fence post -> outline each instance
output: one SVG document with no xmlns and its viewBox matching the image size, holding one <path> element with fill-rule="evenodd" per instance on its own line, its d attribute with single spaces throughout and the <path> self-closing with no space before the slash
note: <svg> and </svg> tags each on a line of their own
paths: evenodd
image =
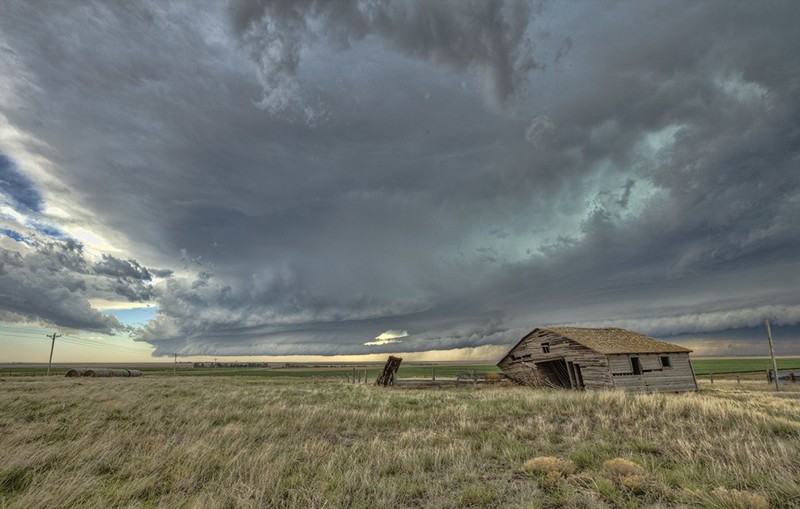
<svg viewBox="0 0 800 509">
<path fill-rule="evenodd" d="M 436 379 L 436 370 L 435 365 L 432 369 L 432 380 L 435 381 Z"/>
</svg>

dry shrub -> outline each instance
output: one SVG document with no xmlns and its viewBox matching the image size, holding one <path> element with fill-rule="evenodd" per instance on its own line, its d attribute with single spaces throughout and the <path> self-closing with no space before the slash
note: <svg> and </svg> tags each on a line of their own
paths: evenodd
<svg viewBox="0 0 800 509">
<path fill-rule="evenodd" d="M 644 477 L 646 474 L 646 470 L 635 462 L 621 458 L 615 458 L 603 462 L 604 469 L 611 477 L 624 479 L 626 477 Z"/>
<path fill-rule="evenodd" d="M 620 480 L 620 484 L 626 488 L 633 491 L 640 491 L 646 485 L 648 481 L 648 477 L 645 475 L 641 475 L 633 474 L 631 475 L 626 475 L 622 476 Z"/>
<path fill-rule="evenodd" d="M 548 481 L 554 481 L 575 471 L 575 465 L 570 459 L 562 459 L 550 456 L 540 456 L 528 460 L 524 463 L 523 468 L 526 472 L 537 474 L 544 475 Z"/>
<path fill-rule="evenodd" d="M 692 501 L 701 504 L 706 507 L 732 509 L 769 509 L 769 504 L 767 498 L 759 494 L 747 491 L 732 489 L 730 490 L 723 487 L 718 487 L 710 492 L 706 492 L 702 490 L 696 490 L 684 489 L 683 492 L 686 497 Z"/>
</svg>

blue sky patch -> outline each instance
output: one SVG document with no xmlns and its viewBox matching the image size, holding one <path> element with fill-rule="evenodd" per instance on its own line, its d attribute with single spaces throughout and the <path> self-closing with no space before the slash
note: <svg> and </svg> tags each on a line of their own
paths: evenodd
<svg viewBox="0 0 800 509">
<path fill-rule="evenodd" d="M 11 203 L 17 210 L 41 212 L 43 199 L 41 195 L 36 189 L 33 183 L 28 177 L 21 173 L 11 159 L 0 153 L 0 191 L 10 199 Z"/>
<path fill-rule="evenodd" d="M 57 228 L 50 225 L 43 224 L 34 220 L 31 225 L 36 231 L 44 235 L 54 238 L 62 240 L 68 238 L 65 234 Z"/>
<path fill-rule="evenodd" d="M 141 326 L 156 316 L 158 306 L 151 306 L 153 307 L 124 309 L 102 309 L 101 312 L 105 314 L 115 316 L 122 324 L 133 326 Z"/>
<path fill-rule="evenodd" d="M 29 243 L 26 237 L 16 231 L 5 228 L 0 228 L 0 235 L 4 235 L 18 242 Z"/>
</svg>

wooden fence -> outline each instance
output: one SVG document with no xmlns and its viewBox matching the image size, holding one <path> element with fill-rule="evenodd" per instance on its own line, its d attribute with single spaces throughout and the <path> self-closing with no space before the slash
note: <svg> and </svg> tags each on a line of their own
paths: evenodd
<svg viewBox="0 0 800 509">
<path fill-rule="evenodd" d="M 800 381 L 800 373 L 785 371 L 778 370 L 778 383 L 794 383 Z M 775 379 L 775 372 L 771 369 L 767 369 L 766 372 L 767 381 L 772 383 Z"/>
</svg>

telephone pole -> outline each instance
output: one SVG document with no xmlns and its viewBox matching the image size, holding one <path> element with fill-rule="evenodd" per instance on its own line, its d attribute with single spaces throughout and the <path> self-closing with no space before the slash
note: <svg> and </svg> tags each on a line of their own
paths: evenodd
<svg viewBox="0 0 800 509">
<path fill-rule="evenodd" d="M 766 329 L 769 345 L 774 375 L 775 388 L 776 392 L 779 392 L 779 386 L 777 365 L 774 350 L 769 320 L 765 320 Z"/>
<path fill-rule="evenodd" d="M 49 359 L 47 375 L 48 376 L 50 375 L 51 371 L 52 358 L 53 354 L 55 339 L 62 336 L 61 334 L 56 334 L 55 332 L 51 335 L 47 335 L 45 336 L 52 339 L 50 356 Z"/>
</svg>

